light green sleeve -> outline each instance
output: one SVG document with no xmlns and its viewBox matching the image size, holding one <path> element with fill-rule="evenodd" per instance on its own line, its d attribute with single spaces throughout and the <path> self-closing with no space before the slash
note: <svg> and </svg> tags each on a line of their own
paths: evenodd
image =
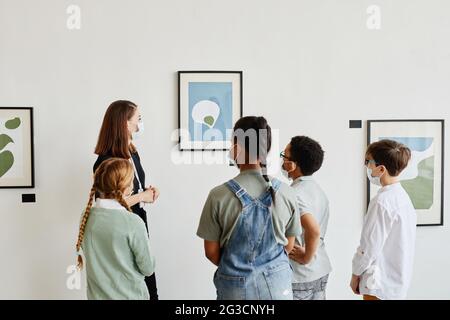
<svg viewBox="0 0 450 320">
<path fill-rule="evenodd" d="M 205 240 L 214 241 L 219 241 L 222 233 L 222 229 L 218 220 L 218 209 L 216 203 L 215 198 L 212 192 L 210 192 L 206 201 L 204 205 L 199 224 L 197 232 L 197 236 Z"/>
<path fill-rule="evenodd" d="M 149 241 L 146 228 L 144 223 L 138 216 L 133 216 L 130 225 L 131 228 L 130 233 L 129 244 L 134 255 L 136 265 L 141 273 L 145 276 L 149 276 L 153 274 L 155 269 L 155 261 L 153 257 L 150 252 L 150 248 Z"/>
</svg>

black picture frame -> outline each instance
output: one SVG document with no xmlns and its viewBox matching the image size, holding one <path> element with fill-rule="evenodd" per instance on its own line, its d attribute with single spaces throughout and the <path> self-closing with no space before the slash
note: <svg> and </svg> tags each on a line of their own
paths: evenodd
<svg viewBox="0 0 450 320">
<path fill-rule="evenodd" d="M 419 227 L 434 226 L 444 226 L 444 210 L 445 204 L 444 189 L 444 182 L 445 152 L 445 119 L 385 119 L 383 120 L 367 120 L 367 146 L 372 142 L 371 138 L 371 132 L 372 124 L 385 122 L 390 123 L 397 122 L 401 123 L 410 122 L 422 123 L 423 122 L 436 122 L 441 124 L 441 131 L 440 135 L 441 141 L 441 182 L 440 191 L 441 195 L 440 208 L 440 221 L 437 223 L 418 223 L 417 226 Z M 366 194 L 367 206 L 369 206 L 371 196 L 370 192 L 371 184 L 368 178 L 366 180 Z"/>
<path fill-rule="evenodd" d="M 34 138 L 34 107 L 0 107 L 0 112 L 3 110 L 14 110 L 29 111 L 29 134 L 30 132 L 29 140 L 30 144 L 29 148 L 30 156 L 30 184 L 3 186 L 0 183 L 0 189 L 30 189 L 35 188 L 35 158 L 34 151 L 35 153 Z"/>
<path fill-rule="evenodd" d="M 226 148 L 186 148 L 182 146 L 182 137 L 181 133 L 182 127 L 182 109 L 181 92 L 182 88 L 181 79 L 182 75 L 187 74 L 237 74 L 239 77 L 239 89 L 240 93 L 239 102 L 239 114 L 238 118 L 243 117 L 243 71 L 235 71 L 213 70 L 190 70 L 188 71 L 184 70 L 177 72 L 178 78 L 178 128 L 179 132 L 178 137 L 178 145 L 180 151 L 189 151 L 193 152 L 198 151 L 226 151 L 230 149 Z"/>
</svg>

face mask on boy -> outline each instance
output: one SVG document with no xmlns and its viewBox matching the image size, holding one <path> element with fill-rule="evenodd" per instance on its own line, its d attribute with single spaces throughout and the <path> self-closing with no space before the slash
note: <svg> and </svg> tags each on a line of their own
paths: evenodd
<svg viewBox="0 0 450 320">
<path fill-rule="evenodd" d="M 372 176 L 372 174 L 373 170 L 371 168 L 367 167 L 367 176 L 370 182 L 375 185 L 380 186 L 382 186 L 381 181 L 381 176 Z"/>
<path fill-rule="evenodd" d="M 293 172 L 296 168 L 296 164 L 294 163 L 293 169 L 292 169 L 289 171 L 285 170 L 284 167 L 284 161 L 285 163 L 284 159 L 280 159 L 280 163 L 282 175 L 287 179 L 290 180 L 292 180 L 292 177 L 289 176 L 289 173 Z"/>
</svg>

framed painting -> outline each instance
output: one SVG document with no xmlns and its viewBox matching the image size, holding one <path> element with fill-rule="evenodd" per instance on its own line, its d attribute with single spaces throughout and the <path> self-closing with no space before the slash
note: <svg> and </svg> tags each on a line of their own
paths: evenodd
<svg viewBox="0 0 450 320">
<path fill-rule="evenodd" d="M 444 205 L 444 120 L 369 120 L 367 128 L 367 144 L 384 139 L 390 139 L 399 142 L 408 146 L 411 151 L 411 159 L 408 165 L 399 176 L 400 183 L 409 195 L 417 212 L 418 226 L 434 226 L 443 225 Z M 379 188 L 371 183 L 367 179 L 367 199 L 369 204 L 370 199 L 374 196 Z"/>
<path fill-rule="evenodd" d="M 179 107 L 179 147 L 181 151 L 190 150 L 190 151 L 201 150 L 228 150 L 231 146 L 230 140 L 234 123 L 242 116 L 243 108 L 243 86 L 242 71 L 178 71 L 179 99 L 178 103 Z"/>
<path fill-rule="evenodd" d="M 0 188 L 34 188 L 35 184 L 34 177 L 34 160 L 33 125 L 33 108 L 29 107 L 0 107 Z"/>
</svg>

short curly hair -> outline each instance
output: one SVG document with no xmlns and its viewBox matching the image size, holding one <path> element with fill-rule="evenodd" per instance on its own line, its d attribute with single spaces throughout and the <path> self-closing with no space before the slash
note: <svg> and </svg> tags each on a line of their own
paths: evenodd
<svg viewBox="0 0 450 320">
<path fill-rule="evenodd" d="M 304 176 L 308 176 L 313 174 L 321 168 L 324 158 L 324 152 L 320 144 L 316 141 L 306 136 L 296 136 L 291 139 L 290 144 L 290 159 L 296 163 L 300 168 Z"/>
</svg>

